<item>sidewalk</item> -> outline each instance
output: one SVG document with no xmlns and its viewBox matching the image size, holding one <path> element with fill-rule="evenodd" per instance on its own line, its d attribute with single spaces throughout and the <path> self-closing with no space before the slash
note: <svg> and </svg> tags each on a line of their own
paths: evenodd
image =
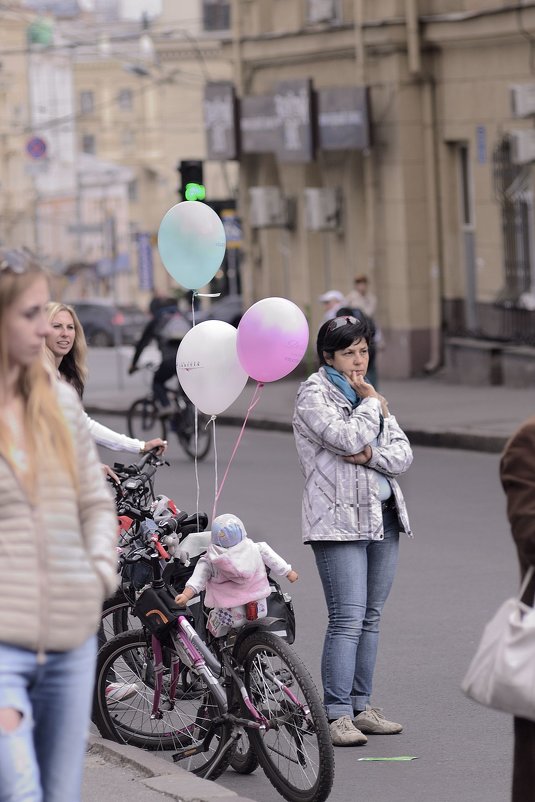
<svg viewBox="0 0 535 802">
<path fill-rule="evenodd" d="M 499 387 L 456 385 L 448 383 L 439 375 L 416 379 L 381 381 L 380 390 L 388 400 L 390 409 L 414 445 L 467 449 L 498 453 L 521 422 L 535 413 L 535 390 Z M 113 357 L 113 388 L 100 367 L 104 349 L 91 349 L 89 379 L 84 398 L 86 409 L 91 414 L 111 414 L 125 416 L 130 403 L 147 392 L 147 377 L 137 373 L 132 376 L 125 375 L 130 356 L 127 350 Z M 261 392 L 259 401 L 249 418 L 248 427 L 291 431 L 291 421 L 296 391 L 303 377 L 291 375 L 287 378 L 274 382 L 266 383 Z M 218 419 L 220 424 L 241 425 L 253 396 L 256 382 L 250 380 L 239 398 Z"/>
<path fill-rule="evenodd" d="M 202 779 L 155 754 L 130 746 L 121 745 L 95 736 L 90 736 L 84 771 L 84 779 L 82 791 L 82 802 L 107 802 L 111 800 L 126 799 L 130 802 L 164 802 L 169 799 L 178 802 L 253 802 L 211 781 Z"/>
</svg>

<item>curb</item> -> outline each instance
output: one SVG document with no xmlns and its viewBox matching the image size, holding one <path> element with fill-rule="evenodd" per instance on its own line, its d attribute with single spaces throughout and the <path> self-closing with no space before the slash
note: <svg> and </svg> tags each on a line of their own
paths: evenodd
<svg viewBox="0 0 535 802">
<path fill-rule="evenodd" d="M 151 753 L 134 747 L 113 742 L 93 735 L 89 735 L 87 752 L 102 757 L 106 762 L 119 767 L 123 766 L 133 767 L 141 775 L 137 781 L 147 787 L 160 793 L 177 802 L 238 802 L 254 802 L 254 800 L 242 797 L 210 780 L 202 779 L 166 760 Z"/>
<path fill-rule="evenodd" d="M 497 435 L 489 435 L 481 432 L 451 431 L 416 429 L 405 428 L 401 425 L 412 445 L 436 448 L 447 448 L 457 450 L 466 450 L 487 453 L 501 453 L 509 437 Z M 291 422 L 264 418 L 249 418 L 247 425 L 250 429 L 267 430 L 288 433 L 293 431 Z M 115 408 L 89 404 L 85 408 L 86 412 L 90 414 L 126 417 L 127 411 Z M 244 420 L 243 416 L 222 415 L 217 418 L 219 425 L 241 427 Z"/>
</svg>

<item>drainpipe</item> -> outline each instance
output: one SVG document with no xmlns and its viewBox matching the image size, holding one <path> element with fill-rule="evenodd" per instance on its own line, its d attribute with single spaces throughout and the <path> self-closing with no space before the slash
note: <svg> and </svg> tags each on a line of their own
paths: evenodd
<svg viewBox="0 0 535 802">
<path fill-rule="evenodd" d="M 405 0 L 406 31 L 407 39 L 407 49 L 408 55 L 409 71 L 412 77 L 416 77 L 420 75 L 421 71 L 421 52 L 419 30 L 419 21 L 417 0 Z"/>
<path fill-rule="evenodd" d="M 436 137 L 436 124 L 434 82 L 431 74 L 422 84 L 422 105 L 425 177 L 426 183 L 427 210 L 431 291 L 430 302 L 430 358 L 423 368 L 428 373 L 433 373 L 443 365 L 442 340 L 442 246 L 438 166 L 438 151 Z M 418 0 L 405 0 L 405 7 L 408 65 L 410 76 L 414 79 L 422 79 L 422 67 L 418 4 Z"/>
<path fill-rule="evenodd" d="M 370 273 L 374 275 L 376 266 L 376 245 L 375 192 L 372 153 L 370 149 L 362 151 L 363 161 L 363 171 L 365 194 L 366 231 L 368 264 Z M 354 0 L 353 4 L 354 16 L 355 58 L 355 78 L 357 86 L 366 86 L 366 58 L 364 38 L 364 25 L 365 21 L 364 0 Z"/>
<path fill-rule="evenodd" d="M 422 86 L 424 153 L 426 187 L 428 231 L 430 250 L 429 254 L 431 290 L 430 299 L 430 358 L 423 368 L 427 373 L 434 373 L 443 365 L 442 331 L 442 297 L 443 293 L 442 240 L 437 142 L 436 133 L 435 94 L 434 82 L 431 75 Z"/>
</svg>

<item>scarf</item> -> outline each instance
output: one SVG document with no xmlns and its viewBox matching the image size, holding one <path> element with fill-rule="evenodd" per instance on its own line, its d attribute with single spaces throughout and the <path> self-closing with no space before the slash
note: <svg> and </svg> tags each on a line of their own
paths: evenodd
<svg viewBox="0 0 535 802">
<path fill-rule="evenodd" d="M 329 379 L 343 394 L 350 403 L 353 409 L 354 409 L 360 404 L 361 400 L 356 391 L 350 384 L 346 377 L 338 371 L 333 366 L 324 366 L 325 371 Z"/>
</svg>

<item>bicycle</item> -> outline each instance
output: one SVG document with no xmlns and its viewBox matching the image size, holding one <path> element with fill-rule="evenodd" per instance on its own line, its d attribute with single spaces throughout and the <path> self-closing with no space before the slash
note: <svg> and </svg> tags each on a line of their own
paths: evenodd
<svg viewBox="0 0 535 802">
<path fill-rule="evenodd" d="M 127 428 L 130 436 L 142 440 L 148 440 L 158 437 L 167 440 L 168 428 L 175 432 L 180 444 L 188 456 L 192 459 L 204 459 L 208 453 L 212 442 L 212 430 L 208 425 L 209 417 L 198 411 L 185 393 L 178 382 L 176 387 L 165 385 L 170 402 L 169 408 L 162 407 L 156 400 L 152 391 L 145 396 L 134 401 L 127 412 Z M 146 363 L 141 369 L 154 371 L 155 366 L 151 363 Z M 197 413 L 197 428 L 195 424 L 195 417 Z"/>
<path fill-rule="evenodd" d="M 137 627 L 139 623 L 132 613 L 136 592 L 150 580 L 150 569 L 131 557 L 146 546 L 142 529 L 143 522 L 154 519 L 159 520 L 154 508 L 155 501 L 166 497 L 156 496 L 154 489 L 153 478 L 158 467 L 170 464 L 151 450 L 137 462 L 126 466 L 116 462 L 113 467 L 115 474 L 120 478 L 120 483 L 109 480 L 114 490 L 119 524 L 118 569 L 121 579 L 121 584 L 114 594 L 104 602 L 99 633 L 99 648 L 114 635 Z M 168 524 L 157 530 L 164 542 L 166 538 L 179 532 L 183 542 L 183 547 L 192 559 L 191 572 L 196 560 L 209 543 L 209 532 L 201 543 L 189 545 L 188 535 L 201 533 L 207 528 L 208 516 L 203 512 L 188 515 L 177 510 L 173 502 L 169 499 Z M 172 580 L 177 579 L 176 570 Z M 164 550 L 161 555 L 169 556 Z"/>
<path fill-rule="evenodd" d="M 145 551 L 152 568 L 152 580 L 137 597 L 134 611 L 143 624 L 142 628 L 117 635 L 101 649 L 98 656 L 93 718 L 102 737 L 151 750 L 173 750 L 173 760 L 199 776 L 215 779 L 230 765 L 238 743 L 244 742 L 242 752 L 247 754 L 246 734 L 255 757 L 273 786 L 290 802 L 324 802 L 330 793 L 334 777 L 334 753 L 324 708 L 310 674 L 288 644 L 271 630 L 280 630 L 281 620 L 271 617 L 249 622 L 239 630 L 206 644 L 194 629 L 189 608 L 178 608 L 174 602 L 175 591 L 163 579 L 158 551 L 150 545 Z M 135 689 L 132 696 L 117 703 L 106 697 L 107 683 L 117 680 Z"/>
</svg>

